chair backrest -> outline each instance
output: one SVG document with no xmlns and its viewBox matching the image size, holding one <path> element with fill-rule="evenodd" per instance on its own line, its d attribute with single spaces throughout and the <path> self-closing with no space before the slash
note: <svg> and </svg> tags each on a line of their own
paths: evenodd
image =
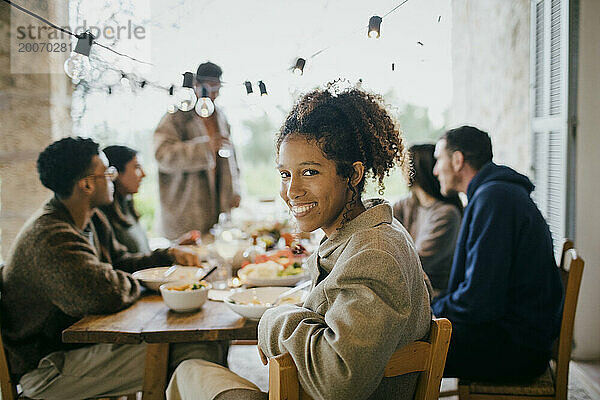
<svg viewBox="0 0 600 400">
<path fill-rule="evenodd" d="M 15 400 L 17 397 L 16 385 L 13 382 L 10 373 L 7 359 L 5 351 L 1 334 L 0 335 L 0 389 L 2 397 L 2 400 Z M 0 264 L 0 299 L 1 301 L 2 283 L 2 273 L 4 268 L 4 264 Z M 0 316 L 0 327 L 1 325 L 1 314 Z"/>
<path fill-rule="evenodd" d="M 569 363 L 571 356 L 574 323 L 577 303 L 584 266 L 584 261 L 578 256 L 576 251 L 573 247 L 573 242 L 566 240 L 563 246 L 563 252 L 561 257 L 560 270 L 561 276 L 565 290 L 565 294 L 560 331 L 558 341 L 558 352 L 556 358 L 556 366 L 555 395 L 557 399 L 567 399 L 568 383 Z"/>
<path fill-rule="evenodd" d="M 428 341 L 420 341 L 414 342 L 398 350 L 391 356 L 384 373 L 384 377 L 392 377 L 416 372 L 420 372 L 414 400 L 429 400 L 438 399 L 440 385 L 442 377 L 452 329 L 450 321 L 444 318 L 432 320 L 430 337 Z M 269 359 L 269 400 L 276 400 L 284 399 L 291 400 L 307 400 L 311 398 L 302 388 L 298 380 L 297 369 L 289 352 Z"/>
</svg>

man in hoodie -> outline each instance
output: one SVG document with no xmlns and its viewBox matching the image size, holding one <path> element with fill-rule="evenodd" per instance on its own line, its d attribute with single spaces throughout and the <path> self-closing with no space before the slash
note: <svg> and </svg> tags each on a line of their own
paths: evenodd
<svg viewBox="0 0 600 400">
<path fill-rule="evenodd" d="M 463 126 L 446 132 L 436 145 L 434 173 L 440 180 L 442 194 L 447 195 L 454 192 L 465 192 L 468 199 L 454 255 L 447 293 L 434 300 L 432 307 L 435 316 L 448 318 L 454 326 L 444 376 L 480 380 L 511 380 L 530 379 L 543 373 L 548 364 L 552 345 L 559 332 L 562 303 L 562 285 L 553 254 L 552 238 L 547 224 L 529 195 L 535 187 L 528 178 L 508 167 L 493 164 L 491 141 L 487 133 L 471 126 Z"/>
</svg>

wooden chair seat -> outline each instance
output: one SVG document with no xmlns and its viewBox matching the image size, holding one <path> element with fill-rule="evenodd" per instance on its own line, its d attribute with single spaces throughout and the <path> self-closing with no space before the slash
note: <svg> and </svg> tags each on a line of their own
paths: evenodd
<svg viewBox="0 0 600 400">
<path fill-rule="evenodd" d="M 459 400 L 523 400 L 527 399 L 536 400 L 568 400 L 568 376 L 573 334 L 573 328 L 578 297 L 584 266 L 584 261 L 578 255 L 571 240 L 564 240 L 559 269 L 565 290 L 565 295 L 559 336 L 553 359 L 556 366 L 555 372 L 548 367 L 543 375 L 528 383 L 495 383 L 476 382 L 460 379 L 458 385 Z M 441 393 L 442 397 L 454 395 L 455 391 Z"/>
<path fill-rule="evenodd" d="M 554 374 L 549 366 L 542 375 L 532 381 L 515 383 L 500 383 L 472 382 L 465 380 L 461 380 L 461 385 L 469 386 L 469 393 L 474 394 L 505 395 L 532 396 L 552 396 L 554 393 Z"/>
<path fill-rule="evenodd" d="M 439 391 L 452 329 L 450 321 L 442 318 L 432 320 L 430 337 L 427 342 L 421 341 L 414 342 L 398 350 L 390 357 L 384 373 L 385 378 L 414 373 L 419 373 L 414 400 L 433 400 L 438 399 Z M 269 400 L 309 400 L 313 399 L 304 390 L 298 381 L 298 372 L 290 353 L 285 353 L 269 359 Z"/>
</svg>

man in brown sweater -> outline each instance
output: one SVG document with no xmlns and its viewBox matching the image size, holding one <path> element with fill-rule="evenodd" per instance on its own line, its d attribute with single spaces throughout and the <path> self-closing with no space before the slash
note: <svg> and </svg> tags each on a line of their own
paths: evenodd
<svg viewBox="0 0 600 400">
<path fill-rule="evenodd" d="M 94 141 L 77 137 L 63 139 L 50 145 L 40 154 L 37 164 L 41 182 L 56 195 L 22 227 L 2 272 L 2 296 L 1 301 L 2 335 L 8 356 L 11 373 L 22 387 L 24 395 L 30 398 L 59 399 L 89 398 L 130 393 L 142 389 L 145 345 L 119 345 L 105 344 L 78 346 L 62 343 L 61 332 L 84 315 L 116 312 L 134 303 L 140 297 L 140 286 L 130 273 L 143 268 L 177 263 L 191 265 L 197 262 L 194 255 L 178 248 L 162 249 L 146 254 L 130 254 L 116 241 L 106 218 L 95 210 L 97 206 L 108 204 L 113 200 L 113 180 L 118 176 Z M 190 353 L 199 351 L 202 357 L 223 362 L 223 348 L 199 343 Z M 189 356 L 174 356 L 175 348 L 171 355 L 172 367 Z"/>
</svg>

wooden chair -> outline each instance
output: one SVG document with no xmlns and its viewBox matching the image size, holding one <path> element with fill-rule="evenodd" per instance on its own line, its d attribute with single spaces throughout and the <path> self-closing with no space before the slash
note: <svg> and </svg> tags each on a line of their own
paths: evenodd
<svg viewBox="0 0 600 400">
<path fill-rule="evenodd" d="M 584 267 L 584 262 L 577 254 L 572 241 L 566 240 L 564 244 L 559 267 L 565 290 L 565 296 L 557 348 L 553 357 L 554 370 L 549 366 L 544 374 L 531 383 L 525 384 L 508 384 L 488 383 L 459 380 L 458 392 L 460 400 L 489 400 L 493 399 L 506 400 L 518 399 L 553 400 L 567 400 L 569 364 L 572 346 L 573 328 L 579 291 Z"/>
<path fill-rule="evenodd" d="M 431 324 L 431 332 L 429 342 L 419 341 L 410 344 L 398 350 L 391 356 L 384 373 L 384 377 L 392 377 L 420 371 L 414 400 L 432 400 L 438 398 L 440 384 L 442 377 L 452 329 L 450 321 L 442 318 L 433 320 Z M 269 400 L 308 400 L 312 399 L 303 389 L 299 383 L 297 370 L 290 353 L 286 353 L 269 359 Z"/>
<path fill-rule="evenodd" d="M 2 337 L 0 334 L 0 392 L 2 400 L 29 400 L 19 393 L 17 383 L 13 382 L 10 372 L 6 355 L 3 343 Z M 119 400 L 124 397 L 128 400 L 136 400 L 136 394 L 130 394 L 126 396 L 124 396 L 107 397 L 108 400 Z M 0 293 L 2 288 L 2 273 L 4 265 L 0 263 Z M 1 317 L 0 319 L 0 327 L 1 325 Z"/>
</svg>

